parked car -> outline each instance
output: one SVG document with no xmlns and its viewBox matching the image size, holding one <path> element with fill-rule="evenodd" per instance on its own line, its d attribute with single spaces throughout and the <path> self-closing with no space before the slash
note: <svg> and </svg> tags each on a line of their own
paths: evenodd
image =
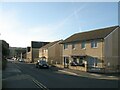
<svg viewBox="0 0 120 90">
<path fill-rule="evenodd" d="M 38 61 L 35 65 L 36 68 L 49 68 L 49 67 L 48 63 L 44 60 L 38 60 Z"/>
</svg>

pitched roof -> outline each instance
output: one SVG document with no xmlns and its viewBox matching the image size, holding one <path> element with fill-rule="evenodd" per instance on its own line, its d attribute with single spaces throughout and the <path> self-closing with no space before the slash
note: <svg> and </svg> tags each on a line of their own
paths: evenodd
<svg viewBox="0 0 120 90">
<path fill-rule="evenodd" d="M 40 47 L 42 48 L 46 48 L 47 49 L 48 48 L 61 41 L 62 40 L 57 40 L 59 41 L 49 42 L 51 43 L 44 45 L 46 46 Z"/>
<path fill-rule="evenodd" d="M 105 37 L 118 27 L 119 26 L 111 26 L 113 27 L 109 27 L 95 30 L 84 32 L 81 33 L 77 33 L 69 37 L 62 42 L 62 44 L 65 43 L 76 42 L 86 40 L 99 39 L 105 38 Z"/>
</svg>

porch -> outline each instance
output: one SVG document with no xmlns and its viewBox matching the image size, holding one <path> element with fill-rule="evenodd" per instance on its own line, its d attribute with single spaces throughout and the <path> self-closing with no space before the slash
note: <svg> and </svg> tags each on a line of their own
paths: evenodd
<svg viewBox="0 0 120 90">
<path fill-rule="evenodd" d="M 77 70 L 84 71 L 86 72 L 87 70 L 87 64 L 86 59 L 86 55 L 70 55 L 72 56 L 68 56 L 64 57 L 63 62 L 63 67 L 66 68 Z M 58 66 L 59 66 L 59 65 L 58 64 Z"/>
</svg>

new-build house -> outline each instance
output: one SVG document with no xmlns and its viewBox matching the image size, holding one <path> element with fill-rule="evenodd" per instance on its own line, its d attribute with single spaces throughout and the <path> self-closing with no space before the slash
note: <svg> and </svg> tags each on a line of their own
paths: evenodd
<svg viewBox="0 0 120 90">
<path fill-rule="evenodd" d="M 62 45 L 60 43 L 64 40 L 58 40 L 60 41 L 55 41 L 48 44 L 44 46 L 39 49 L 39 58 L 40 58 L 44 57 L 48 63 L 54 64 L 58 63 L 58 64 L 62 63 Z"/>
<path fill-rule="evenodd" d="M 31 47 L 28 47 L 27 49 L 26 58 L 28 61 L 29 62 L 33 62 L 37 59 L 39 58 L 39 49 L 43 46 L 49 43 L 50 42 L 41 42 L 35 41 L 31 41 Z"/>
<path fill-rule="evenodd" d="M 75 62 L 79 64 L 79 65 L 86 64 L 88 69 L 93 67 L 96 68 L 103 68 L 107 71 L 113 71 L 118 72 L 118 71 L 120 67 L 120 60 L 119 55 L 120 57 L 120 51 L 118 47 L 118 45 L 120 42 L 120 40 L 118 38 L 120 31 L 120 27 L 118 26 L 111 26 L 113 27 L 109 27 L 95 30 L 85 32 L 77 33 L 69 37 L 62 42 L 63 46 L 63 64 L 66 65 L 66 63 L 69 63 L 69 66 L 71 62 Z"/>
</svg>

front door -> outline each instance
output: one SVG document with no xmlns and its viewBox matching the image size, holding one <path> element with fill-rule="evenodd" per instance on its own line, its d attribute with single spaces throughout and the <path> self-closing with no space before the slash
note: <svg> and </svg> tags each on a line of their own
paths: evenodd
<svg viewBox="0 0 120 90">
<path fill-rule="evenodd" d="M 64 68 L 68 68 L 69 66 L 69 57 L 64 57 Z"/>
</svg>

